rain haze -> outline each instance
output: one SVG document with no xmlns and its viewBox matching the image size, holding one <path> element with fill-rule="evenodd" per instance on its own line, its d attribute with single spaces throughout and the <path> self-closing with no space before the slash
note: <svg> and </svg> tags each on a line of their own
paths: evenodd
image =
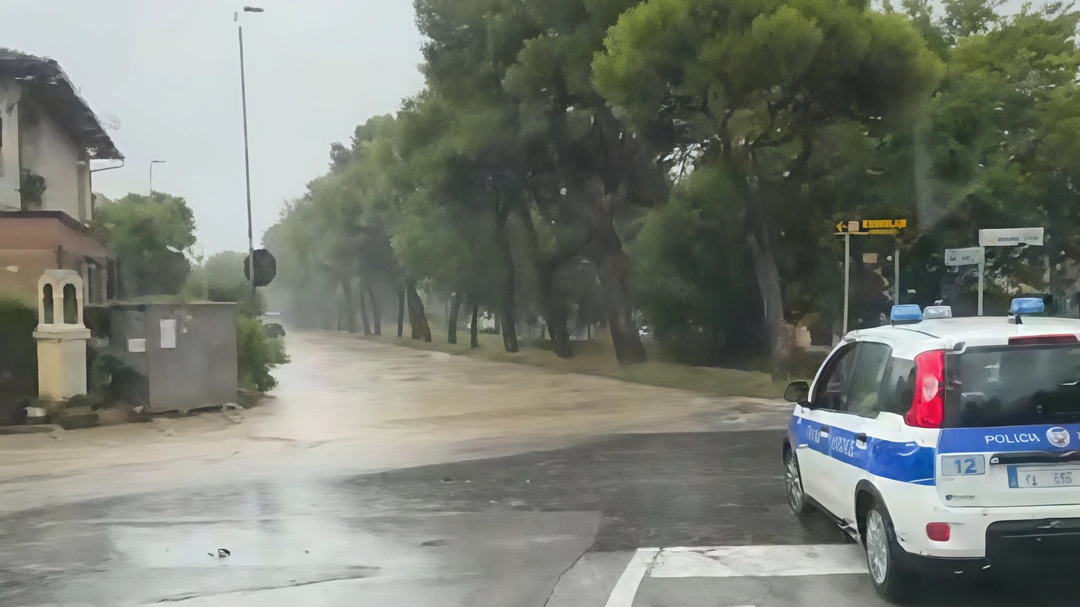
<svg viewBox="0 0 1080 607">
<path fill-rule="evenodd" d="M 208 0 L 177 2 L 42 0 L 0 3 L 0 46 L 56 59 L 102 119 L 117 118 L 121 128 L 109 132 L 126 158 L 125 168 L 94 174 L 93 190 L 111 198 L 149 190 L 150 160 L 167 161 L 154 167 L 154 189 L 185 197 L 195 213 L 202 253 L 247 249 L 241 101 L 237 30 L 232 14 L 245 4 Z M 306 182 L 325 172 L 330 142 L 348 141 L 354 128 L 372 115 L 395 112 L 403 99 L 422 88 L 420 42 L 410 2 L 370 0 L 267 0 L 256 4 L 266 10 L 260 14 L 239 13 L 245 39 L 253 210 L 256 245 L 263 231 L 276 221 L 283 201 L 303 194 Z"/>
<path fill-rule="evenodd" d="M 1075 607 L 1080 540 L 1080 4 L 986 0 L 0 0 L 0 607 L 301 606 L 356 607 Z M 255 253 L 246 251 L 252 210 Z"/>
</svg>

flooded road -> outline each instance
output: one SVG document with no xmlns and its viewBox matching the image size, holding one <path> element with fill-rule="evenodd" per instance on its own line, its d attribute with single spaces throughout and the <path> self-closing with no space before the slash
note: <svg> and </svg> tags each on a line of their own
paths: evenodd
<svg viewBox="0 0 1080 607">
<path fill-rule="evenodd" d="M 112 607 L 162 605 L 252 607 L 288 605 L 459 607 L 706 607 L 820 605 L 871 607 L 885 605 L 873 594 L 860 549 L 822 516 L 795 518 L 786 508 L 778 454 L 789 407 L 751 399 L 718 399 L 685 392 L 396 348 L 332 334 L 299 334 L 288 339 L 293 362 L 280 370 L 281 386 L 265 405 L 236 414 L 217 412 L 138 425 L 0 439 L 0 605 Z M 953 606 L 1073 605 L 1066 586 L 1028 577 L 991 586 L 962 579 L 931 585 L 920 604 Z"/>
<path fill-rule="evenodd" d="M 560 575 L 595 543 L 599 530 L 619 527 L 604 523 L 604 498 L 587 505 L 575 502 L 536 508 L 504 492 L 516 482 L 504 480 L 498 464 L 473 479 L 438 478 L 389 488 L 375 472 L 499 458 L 571 447 L 622 434 L 730 430 L 783 426 L 788 407 L 755 399 L 723 399 L 581 375 L 555 374 L 532 368 L 381 345 L 338 334 L 290 334 L 287 345 L 293 362 L 277 370 L 281 386 L 258 408 L 56 434 L 0 437 L 0 511 L 9 513 L 0 526 L 0 605 L 134 605 L 179 602 L 192 605 L 304 604 L 361 604 L 456 605 L 540 605 L 547 599 Z M 557 497 L 565 492 L 544 482 L 559 480 L 548 474 L 515 483 Z M 566 494 L 584 495 L 580 480 L 564 479 Z M 547 471 L 588 469 L 561 462 Z M 458 487 L 471 489 L 466 498 L 452 499 Z M 608 478 L 608 487 L 620 486 L 620 478 Z"/>
<path fill-rule="evenodd" d="M 563 447 L 617 433 L 729 430 L 785 426 L 789 407 L 759 399 L 715 398 L 690 392 L 637 385 L 599 377 L 550 373 L 526 366 L 488 362 L 373 343 L 336 333 L 299 333 L 288 336 L 287 346 L 293 362 L 276 370 L 281 385 L 261 406 L 234 414 L 215 412 L 179 419 L 158 418 L 150 423 L 67 432 L 57 435 L 0 436 L 0 485 L 4 491 L 0 513 L 37 506 L 134 493 L 287 478 L 335 477 L 389 469 Z"/>
<path fill-rule="evenodd" d="M 616 555 L 613 567 L 597 578 L 598 586 L 570 593 L 572 604 L 587 607 L 587 592 L 610 590 L 624 564 L 617 560 L 640 545 L 844 542 L 839 531 L 823 519 L 805 526 L 789 515 L 783 505 L 782 485 L 773 481 L 774 458 L 760 457 L 775 450 L 777 431 L 724 433 L 733 440 L 717 441 L 717 434 L 632 434 L 559 450 L 442 464 L 335 479 L 246 482 L 230 486 L 123 496 L 31 510 L 4 517 L 0 538 L 0 605 L 146 605 L 177 602 L 186 605 L 385 605 L 509 607 L 543 607 L 565 572 L 589 553 Z"/>
</svg>

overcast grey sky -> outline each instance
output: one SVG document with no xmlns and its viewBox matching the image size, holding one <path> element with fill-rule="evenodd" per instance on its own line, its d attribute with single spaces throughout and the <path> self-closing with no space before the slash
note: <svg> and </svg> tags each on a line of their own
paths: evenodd
<svg viewBox="0 0 1080 607">
<path fill-rule="evenodd" d="M 195 212 L 200 243 L 206 253 L 247 248 L 242 126 L 237 30 L 231 15 L 245 3 L 225 0 L 1 0 L 0 5 L 0 45 L 57 59 L 99 116 L 114 115 L 122 126 L 111 134 L 127 160 L 125 168 L 94 174 L 94 190 L 110 197 L 148 190 L 150 160 L 167 160 L 154 168 L 154 189 L 184 196 Z M 410 0 L 246 0 L 267 10 L 262 14 L 240 14 L 245 39 L 254 222 L 257 245 L 263 231 L 276 221 L 283 201 L 301 195 L 307 182 L 326 171 L 330 142 L 348 140 L 355 126 L 373 115 L 395 112 L 403 98 L 422 88 L 420 43 Z"/>
</svg>

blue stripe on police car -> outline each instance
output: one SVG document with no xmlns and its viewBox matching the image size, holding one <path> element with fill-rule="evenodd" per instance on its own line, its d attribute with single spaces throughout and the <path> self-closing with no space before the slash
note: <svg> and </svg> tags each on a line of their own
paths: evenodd
<svg viewBox="0 0 1080 607">
<path fill-rule="evenodd" d="M 934 448 L 924 447 L 910 441 L 898 442 L 869 437 L 865 447 L 858 446 L 855 432 L 835 427 L 824 430 L 822 424 L 802 417 L 794 417 L 789 426 L 789 435 L 797 446 L 807 448 L 842 462 L 864 470 L 873 475 L 901 482 L 931 486 L 935 485 L 934 475 L 935 469 Z"/>
</svg>

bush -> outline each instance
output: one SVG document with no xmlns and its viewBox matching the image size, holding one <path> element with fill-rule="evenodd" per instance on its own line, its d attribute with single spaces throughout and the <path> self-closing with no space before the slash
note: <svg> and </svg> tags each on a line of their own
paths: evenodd
<svg viewBox="0 0 1080 607">
<path fill-rule="evenodd" d="M 258 317 L 266 310 L 262 294 L 257 294 L 254 300 L 252 299 L 250 285 L 243 283 L 227 287 L 212 287 L 208 289 L 207 300 L 214 302 L 236 302 L 238 314 L 249 317 Z"/>
<path fill-rule="evenodd" d="M 33 333 L 37 325 L 37 311 L 19 300 L 0 298 L 0 366 L 0 397 L 36 396 L 37 392 L 37 348 Z"/>
<path fill-rule="evenodd" d="M 146 380 L 124 362 L 124 355 L 113 351 L 104 351 L 96 354 L 91 362 L 88 374 L 90 395 L 95 398 L 95 402 L 89 403 L 92 409 L 107 408 L 112 404 L 139 392 L 136 386 L 138 382 Z"/>
<path fill-rule="evenodd" d="M 288 362 L 283 341 L 267 336 L 263 326 L 259 320 L 240 315 L 237 320 L 238 360 L 239 385 L 243 389 L 265 392 L 275 387 L 277 383 L 271 372 L 273 368 Z"/>
</svg>

